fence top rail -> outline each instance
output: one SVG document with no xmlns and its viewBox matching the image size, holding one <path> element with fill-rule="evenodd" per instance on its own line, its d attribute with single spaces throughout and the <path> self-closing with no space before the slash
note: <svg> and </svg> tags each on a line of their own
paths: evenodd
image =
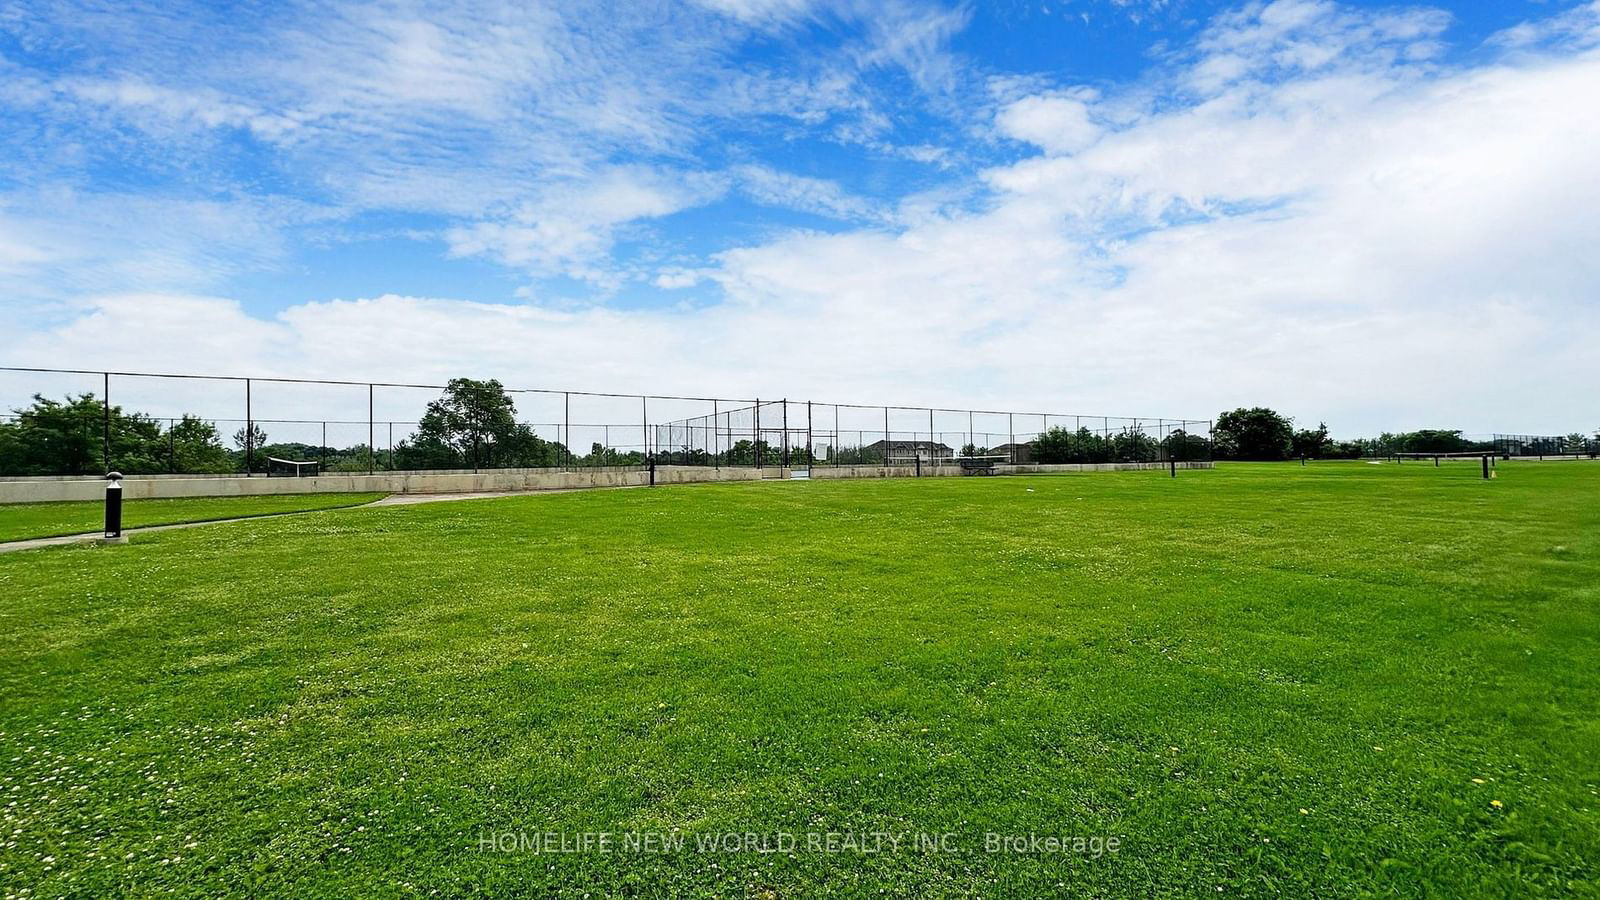
<svg viewBox="0 0 1600 900">
<path fill-rule="evenodd" d="M 143 378 L 187 379 L 191 380 L 376 387 L 435 390 L 444 390 L 445 385 L 420 383 L 300 378 L 273 376 L 206 375 L 187 373 L 162 373 L 41 367 L 0 366 L 0 371 L 8 372 Z M 839 408 L 973 414 L 1085 419 L 1117 420 L 1150 424 L 1182 426 L 1203 424 L 1209 421 L 1176 417 L 1135 416 L 955 408 L 885 404 L 834 403 L 819 401 L 792 401 Z M 697 396 L 505 387 L 507 393 L 559 395 L 632 399 L 747 404 L 752 406 L 725 411 L 733 413 L 759 406 L 770 406 L 791 401 L 704 397 Z M 697 416 L 677 421 L 689 421 Z"/>
<path fill-rule="evenodd" d="M 380 387 L 444 390 L 446 385 L 393 382 L 298 378 L 275 376 L 243 376 L 164 373 L 31 367 L 0 366 L 0 371 L 31 373 L 89 375 L 125 377 L 182 379 L 220 381 Z M 703 402 L 755 403 L 753 400 L 658 394 L 649 394 L 505 387 L 506 393 L 528 393 L 633 399 L 646 399 Z"/>
</svg>

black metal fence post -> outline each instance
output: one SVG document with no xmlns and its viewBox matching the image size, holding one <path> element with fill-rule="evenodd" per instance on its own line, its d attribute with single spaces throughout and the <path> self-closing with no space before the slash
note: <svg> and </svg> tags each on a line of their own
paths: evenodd
<svg viewBox="0 0 1600 900">
<path fill-rule="evenodd" d="M 109 391 L 110 373 L 103 373 L 102 424 L 103 452 L 103 469 L 108 472 L 111 470 L 110 451 L 111 409 Z"/>
<path fill-rule="evenodd" d="M 374 385 L 369 382 L 368 401 L 368 417 L 369 431 L 368 450 L 369 476 L 375 473 L 375 458 L 373 445 L 375 440 L 374 405 Z"/>
<path fill-rule="evenodd" d="M 564 466 L 571 469 L 572 457 L 572 441 L 570 415 L 570 392 L 564 392 L 564 424 L 565 440 L 564 444 L 565 456 Z"/>
<path fill-rule="evenodd" d="M 786 398 L 781 401 L 782 405 L 781 423 L 782 427 L 782 467 L 786 469 L 790 467 L 789 438 L 789 431 L 787 423 L 787 408 L 788 402 Z"/>
<path fill-rule="evenodd" d="M 246 414 L 244 447 L 245 455 L 245 473 L 248 478 L 253 476 L 253 442 L 254 437 L 252 399 L 252 386 L 251 381 L 248 377 L 245 381 L 246 391 Z"/>
<path fill-rule="evenodd" d="M 805 447 L 806 451 L 805 460 L 808 478 L 811 473 L 813 465 L 814 445 L 812 431 L 812 402 L 807 400 L 806 407 L 807 414 L 806 421 L 806 443 Z"/>
<path fill-rule="evenodd" d="M 761 407 L 761 402 L 757 396 L 754 404 L 754 408 L 753 432 L 754 436 L 752 444 L 754 463 L 754 467 L 759 469 L 761 465 L 760 409 Z"/>
</svg>

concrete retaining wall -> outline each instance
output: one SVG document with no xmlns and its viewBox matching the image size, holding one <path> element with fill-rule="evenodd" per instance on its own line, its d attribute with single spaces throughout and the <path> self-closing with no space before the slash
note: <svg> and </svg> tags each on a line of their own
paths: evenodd
<svg viewBox="0 0 1600 900">
<path fill-rule="evenodd" d="M 129 500 L 219 496 L 247 496 L 273 494 L 379 492 L 388 493 L 456 493 L 529 491 L 637 486 L 649 483 L 648 469 L 615 467 L 595 469 L 507 469 L 474 473 L 406 472 L 366 474 L 326 474 L 307 478 L 220 476 L 130 476 L 124 480 L 124 497 Z M 0 504 L 103 499 L 105 479 L 91 476 L 15 478 L 0 482 Z M 788 470 L 777 468 L 660 466 L 656 473 L 657 484 L 745 481 L 787 478 Z M 810 472 L 813 479 L 911 477 L 918 475 L 915 466 L 849 466 L 836 468 L 819 466 Z M 1166 468 L 1166 463 L 997 466 L 1000 474 L 1051 473 Z M 961 475 L 958 466 L 922 466 L 923 477 Z M 1211 468 L 1210 462 L 1179 463 L 1179 468 Z"/>
</svg>

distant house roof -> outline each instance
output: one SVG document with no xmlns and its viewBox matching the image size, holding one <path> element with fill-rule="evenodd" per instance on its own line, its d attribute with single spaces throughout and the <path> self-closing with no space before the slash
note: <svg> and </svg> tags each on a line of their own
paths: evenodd
<svg viewBox="0 0 1600 900">
<path fill-rule="evenodd" d="M 893 440 L 888 442 L 888 447 L 891 452 L 917 450 L 945 452 L 953 452 L 953 448 L 941 442 L 933 442 L 926 440 L 913 441 Z M 883 450 L 886 442 L 881 439 L 869 445 L 870 449 Z"/>
</svg>

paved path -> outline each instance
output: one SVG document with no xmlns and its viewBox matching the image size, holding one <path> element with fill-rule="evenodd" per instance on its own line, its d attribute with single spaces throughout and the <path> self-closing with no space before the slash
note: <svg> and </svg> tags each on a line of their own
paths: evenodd
<svg viewBox="0 0 1600 900">
<path fill-rule="evenodd" d="M 305 510 L 195 522 L 148 526 L 124 529 L 124 536 L 236 522 L 300 515 L 311 512 L 330 511 L 388 506 L 401 506 L 436 502 L 575 492 L 579 490 L 594 490 L 598 488 L 572 488 L 534 491 L 455 493 L 425 493 L 393 494 L 369 503 L 352 506 Z M 6 542 L 0 542 L 0 553 L 13 552 L 101 540 L 104 533 L 98 532 Z"/>
</svg>

